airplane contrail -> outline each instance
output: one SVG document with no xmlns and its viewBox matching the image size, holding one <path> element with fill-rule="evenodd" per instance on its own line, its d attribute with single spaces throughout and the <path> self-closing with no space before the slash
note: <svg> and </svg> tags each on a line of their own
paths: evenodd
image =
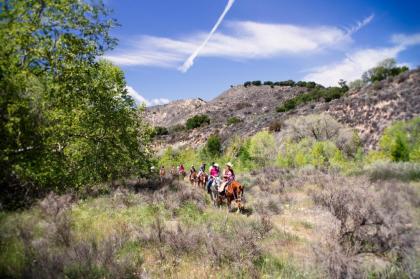
<svg viewBox="0 0 420 279">
<path fill-rule="evenodd" d="M 187 59 L 178 69 L 182 72 L 184 73 L 194 64 L 194 60 L 205 46 L 211 38 L 212 36 L 216 31 L 219 26 L 223 20 L 225 16 L 232 6 L 234 4 L 235 0 L 228 0 L 228 2 L 223 12 L 210 32 L 206 38 L 203 42 Z"/>
</svg>

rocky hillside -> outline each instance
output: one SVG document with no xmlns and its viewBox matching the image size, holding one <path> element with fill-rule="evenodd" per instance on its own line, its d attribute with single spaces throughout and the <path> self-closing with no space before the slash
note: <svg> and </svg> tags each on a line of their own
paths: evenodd
<svg viewBox="0 0 420 279">
<path fill-rule="evenodd" d="M 366 86 L 358 90 L 351 90 L 342 98 L 326 103 L 322 101 L 308 104 L 286 113 L 280 113 L 276 111 L 276 107 L 287 100 L 308 91 L 306 87 L 274 86 L 234 86 L 216 98 L 207 102 L 201 99 L 183 100 L 175 101 L 165 105 L 148 108 L 146 118 L 154 126 L 167 127 L 170 131 L 168 135 L 158 137 L 156 141 L 157 147 L 169 145 L 182 146 L 186 145 L 196 147 L 205 142 L 209 135 L 219 133 L 223 140 L 227 140 L 234 135 L 243 136 L 248 136 L 268 127 L 273 123 L 282 121 L 294 115 L 302 115 L 325 112 L 331 115 L 339 121 L 358 130 L 366 148 L 374 148 L 383 129 L 396 120 L 409 119 L 420 114 L 420 70 L 415 70 L 400 75 L 392 79 L 388 79 L 381 82 Z M 210 125 L 196 129 L 186 131 L 183 126 L 188 118 L 200 114 L 207 114 L 211 120 Z M 230 124 L 229 120 L 236 123 Z"/>
</svg>

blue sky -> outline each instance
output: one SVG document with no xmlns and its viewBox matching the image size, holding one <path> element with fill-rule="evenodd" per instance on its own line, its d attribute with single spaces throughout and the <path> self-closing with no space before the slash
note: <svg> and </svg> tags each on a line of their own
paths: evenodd
<svg viewBox="0 0 420 279">
<path fill-rule="evenodd" d="M 364 71 L 372 67 L 385 58 L 394 57 L 399 63 L 417 67 L 420 63 L 420 1 L 381 1 L 355 0 L 351 1 L 327 0 L 312 1 L 306 0 L 283 1 L 277 0 L 229 0 L 231 6 L 215 32 L 199 52 L 192 66 L 185 73 L 179 69 L 191 54 L 203 43 L 227 6 L 228 0 L 129 0 L 123 1 L 107 0 L 106 4 L 115 11 L 113 15 L 122 26 L 113 30 L 112 34 L 119 39 L 119 44 L 115 50 L 106 54 L 106 58 L 120 66 L 125 72 L 129 91 L 138 102 L 144 100 L 150 105 L 163 103 L 169 100 L 199 97 L 210 100 L 233 85 L 249 80 L 313 80 L 325 85 L 335 85 L 340 78 L 350 81 L 356 79 Z"/>
</svg>

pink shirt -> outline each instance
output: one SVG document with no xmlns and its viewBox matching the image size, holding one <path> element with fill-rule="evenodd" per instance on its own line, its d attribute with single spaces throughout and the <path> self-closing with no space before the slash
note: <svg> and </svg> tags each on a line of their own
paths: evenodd
<svg viewBox="0 0 420 279">
<path fill-rule="evenodd" d="M 219 173 L 217 168 L 216 167 L 212 167 L 210 171 L 210 175 L 214 177 L 215 177 L 219 176 Z"/>
</svg>

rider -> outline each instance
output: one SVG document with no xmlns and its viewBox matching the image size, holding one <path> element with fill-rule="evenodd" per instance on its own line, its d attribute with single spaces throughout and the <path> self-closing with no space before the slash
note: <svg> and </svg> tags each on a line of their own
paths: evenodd
<svg viewBox="0 0 420 279">
<path fill-rule="evenodd" d="M 211 194 L 211 190 L 210 189 L 211 185 L 215 179 L 219 177 L 219 165 L 217 163 L 213 163 L 211 168 L 210 169 L 209 174 L 210 172 L 209 180 L 207 184 L 207 190 L 209 194 Z"/>
<path fill-rule="evenodd" d="M 205 173 L 206 168 L 206 164 L 204 163 L 203 162 L 199 169 L 198 176 L 198 177 L 202 174 L 200 173 Z"/>
<path fill-rule="evenodd" d="M 228 162 L 224 171 L 223 177 L 223 181 L 224 181 L 219 187 L 219 189 L 218 189 L 220 193 L 224 192 L 225 188 L 233 181 L 235 180 L 235 176 L 232 163 Z"/>
<path fill-rule="evenodd" d="M 193 164 L 190 169 L 190 172 L 189 177 L 191 181 L 191 177 L 193 173 L 196 173 L 196 170 Z"/>
<path fill-rule="evenodd" d="M 182 175 L 185 173 L 185 169 L 183 165 L 184 164 L 180 164 L 179 169 L 178 167 L 178 172 L 181 176 Z"/>
</svg>

